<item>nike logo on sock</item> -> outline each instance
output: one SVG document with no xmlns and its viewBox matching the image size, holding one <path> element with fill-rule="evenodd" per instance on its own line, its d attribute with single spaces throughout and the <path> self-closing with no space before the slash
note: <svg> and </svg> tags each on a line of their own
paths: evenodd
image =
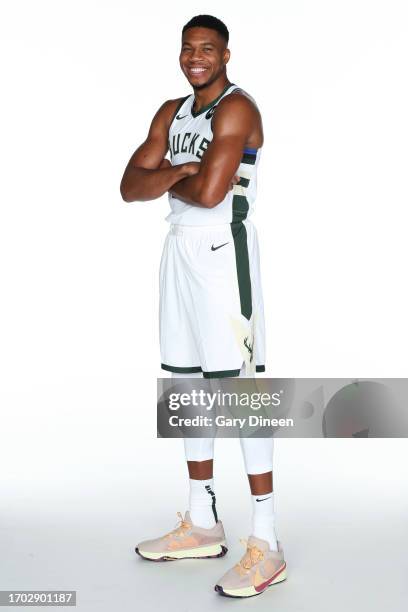
<svg viewBox="0 0 408 612">
<path fill-rule="evenodd" d="M 270 495 L 269 497 L 261 499 L 258 499 L 257 497 L 256 502 L 260 502 L 265 501 L 268 499 L 270 499 Z"/>
<path fill-rule="evenodd" d="M 212 509 L 214 517 L 216 523 L 218 522 L 218 518 L 216 508 L 216 500 L 215 493 L 214 493 L 209 485 L 205 485 L 205 488 L 208 494 L 209 493 L 211 495 L 212 499 Z"/>
</svg>

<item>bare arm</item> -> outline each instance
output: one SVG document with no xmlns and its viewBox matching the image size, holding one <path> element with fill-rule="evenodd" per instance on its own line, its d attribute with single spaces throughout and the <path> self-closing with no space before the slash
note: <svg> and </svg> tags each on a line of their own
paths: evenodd
<svg viewBox="0 0 408 612">
<path fill-rule="evenodd" d="M 153 200 L 164 194 L 177 182 L 186 177 L 190 176 L 198 171 L 198 164 L 182 164 L 174 167 L 163 161 L 168 149 L 168 132 L 171 120 L 180 100 L 171 100 L 164 103 L 153 118 L 146 141 L 139 146 L 130 159 L 125 170 L 121 181 L 120 190 L 123 200 L 127 202 Z"/>
<path fill-rule="evenodd" d="M 177 197 L 188 203 L 202 207 L 211 208 L 222 202 L 231 186 L 231 182 L 236 182 L 233 178 L 241 162 L 243 151 L 250 135 L 260 118 L 259 112 L 253 103 L 242 95 L 229 95 L 221 101 L 214 116 L 213 123 L 213 138 L 202 158 L 200 165 L 199 172 L 193 176 L 181 180 L 173 185 L 169 191 Z"/>
</svg>

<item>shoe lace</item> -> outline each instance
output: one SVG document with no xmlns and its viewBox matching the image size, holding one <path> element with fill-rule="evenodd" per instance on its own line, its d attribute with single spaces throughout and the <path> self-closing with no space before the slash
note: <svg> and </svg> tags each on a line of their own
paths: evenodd
<svg viewBox="0 0 408 612">
<path fill-rule="evenodd" d="M 246 552 L 235 568 L 240 575 L 247 574 L 254 565 L 260 561 L 264 559 L 264 552 L 259 549 L 256 545 L 250 545 L 246 539 L 240 539 L 240 542 L 247 548 Z"/>
<path fill-rule="evenodd" d="M 182 512 L 177 512 L 177 516 L 179 517 L 179 523 L 175 526 L 177 527 L 164 536 L 165 538 L 169 538 L 177 536 L 183 536 L 191 527 L 190 523 L 186 522 L 183 517 L 181 513 Z"/>
</svg>

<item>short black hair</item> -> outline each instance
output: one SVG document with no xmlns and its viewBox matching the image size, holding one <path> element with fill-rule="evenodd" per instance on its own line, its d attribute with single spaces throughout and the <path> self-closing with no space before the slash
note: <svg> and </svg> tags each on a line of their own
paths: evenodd
<svg viewBox="0 0 408 612">
<path fill-rule="evenodd" d="M 202 27 L 212 29 L 217 31 L 225 40 L 228 45 L 229 38 L 229 32 L 226 26 L 222 21 L 215 17 L 210 15 L 198 15 L 193 17 L 190 21 L 185 24 L 182 30 L 182 35 L 188 29 L 194 27 Z"/>
</svg>

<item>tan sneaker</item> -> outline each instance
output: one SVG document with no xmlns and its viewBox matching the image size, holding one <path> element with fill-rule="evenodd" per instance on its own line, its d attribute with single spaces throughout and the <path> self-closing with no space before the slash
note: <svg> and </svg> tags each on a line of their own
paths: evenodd
<svg viewBox="0 0 408 612">
<path fill-rule="evenodd" d="M 213 558 L 222 557 L 226 554 L 227 550 L 225 539 L 225 535 L 222 523 L 219 520 L 214 527 L 210 529 L 202 528 L 193 524 L 191 520 L 189 512 L 187 511 L 183 520 L 182 514 L 178 512 L 180 523 L 177 528 L 162 537 L 155 539 L 141 542 L 135 549 L 136 553 L 146 559 L 157 561 L 165 561 L 189 558 Z"/>
<path fill-rule="evenodd" d="M 218 582 L 215 589 L 219 594 L 232 597 L 248 597 L 260 594 L 268 587 L 273 584 L 280 582 L 286 579 L 286 564 L 284 560 L 283 550 L 279 541 L 278 544 L 278 551 L 271 551 L 267 542 L 251 535 L 247 542 L 242 540 L 247 546 L 247 550 L 241 561 L 227 572 Z"/>
</svg>

